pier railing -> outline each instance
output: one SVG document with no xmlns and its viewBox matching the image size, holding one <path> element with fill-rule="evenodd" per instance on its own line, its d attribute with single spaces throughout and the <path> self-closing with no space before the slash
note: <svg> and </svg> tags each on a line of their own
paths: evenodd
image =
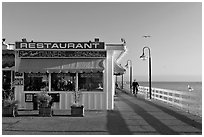
<svg viewBox="0 0 204 137">
<path fill-rule="evenodd" d="M 191 92 L 185 91 L 180 91 L 164 89 L 156 88 L 152 88 L 152 99 L 164 102 L 164 103 L 168 103 L 170 106 L 175 107 L 179 109 L 181 109 L 189 113 L 191 113 L 197 115 L 202 116 L 202 108 L 201 104 L 199 104 L 198 96 L 197 96 Z M 140 94 L 144 95 L 144 97 L 148 99 L 149 97 L 149 87 L 139 86 L 139 89 L 138 94 Z M 127 87 L 129 86 L 124 86 L 124 89 L 131 90 Z"/>
</svg>

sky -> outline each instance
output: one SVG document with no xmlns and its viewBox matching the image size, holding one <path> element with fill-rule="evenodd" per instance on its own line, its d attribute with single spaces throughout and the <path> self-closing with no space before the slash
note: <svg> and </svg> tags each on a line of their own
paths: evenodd
<svg viewBox="0 0 204 137">
<path fill-rule="evenodd" d="M 127 51 L 119 63 L 124 67 L 128 60 L 131 60 L 133 69 L 133 79 L 137 79 L 137 81 L 148 81 L 148 60 L 144 61 L 140 59 L 143 47 L 147 46 L 151 49 L 152 69 L 152 81 L 202 81 L 202 2 L 176 2 L 172 3 L 168 2 L 147 2 L 143 3 L 139 2 L 102 2 L 104 3 L 97 2 L 93 3 L 87 2 L 84 3 L 80 2 L 75 3 L 67 2 L 66 3 L 60 2 L 51 3 L 47 2 L 42 3 L 32 2 L 25 3 L 21 2 L 2 2 L 2 37 L 6 39 L 6 43 L 15 43 L 15 41 L 19 41 L 23 38 L 25 38 L 29 41 L 85 41 L 94 40 L 94 38 L 100 38 L 100 41 L 107 43 L 121 43 L 121 37 L 126 40 Z M 124 76 L 125 81 L 129 79 L 129 70 L 128 68 Z M 150 38 L 143 38 L 144 35 L 150 35 Z M 148 50 L 145 50 L 145 55 L 148 55 Z"/>
</svg>

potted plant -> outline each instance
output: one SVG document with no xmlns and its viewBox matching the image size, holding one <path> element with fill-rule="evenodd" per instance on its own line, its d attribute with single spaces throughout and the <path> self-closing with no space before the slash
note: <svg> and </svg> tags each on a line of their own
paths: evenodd
<svg viewBox="0 0 204 137">
<path fill-rule="evenodd" d="M 37 94 L 37 98 L 39 106 L 39 116 L 52 116 L 53 111 L 52 110 L 51 105 L 52 107 L 52 97 L 48 95 L 46 91 L 43 91 Z"/>
<path fill-rule="evenodd" d="M 18 103 L 20 103 L 16 100 L 6 99 L 4 99 L 2 103 L 2 115 L 5 116 L 11 116 L 16 117 L 14 116 L 18 115 Z"/>
<path fill-rule="evenodd" d="M 84 115 L 84 106 L 79 103 L 80 101 L 80 97 L 81 95 L 79 91 L 74 91 L 74 103 L 71 107 L 71 116 L 79 116 L 83 117 Z"/>
<path fill-rule="evenodd" d="M 10 90 L 3 90 L 3 94 L 1 95 L 3 95 L 2 106 L 2 115 L 5 116 L 11 116 L 16 117 L 14 116 L 18 115 L 18 105 L 19 101 L 15 100 L 14 97 L 13 93 L 13 89 L 8 89 Z"/>
</svg>

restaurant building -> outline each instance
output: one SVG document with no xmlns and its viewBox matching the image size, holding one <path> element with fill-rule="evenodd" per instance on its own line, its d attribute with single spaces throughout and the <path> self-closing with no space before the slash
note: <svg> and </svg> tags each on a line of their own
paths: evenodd
<svg viewBox="0 0 204 137">
<path fill-rule="evenodd" d="M 101 43 L 97 37 L 94 41 L 82 42 L 27 42 L 25 39 L 15 43 L 15 99 L 20 101 L 19 109 L 28 109 L 32 110 L 38 109 L 37 98 L 36 94 L 41 91 L 45 91 L 52 96 L 54 102 L 53 105 L 53 109 L 71 109 L 70 107 L 74 102 L 74 92 L 77 91 L 80 93 L 80 104 L 84 105 L 85 110 L 112 110 L 114 107 L 115 79 L 114 74 L 118 73 L 113 71 L 125 72 L 125 70 L 118 65 L 117 62 L 126 51 L 125 41 L 118 44 L 107 44 L 102 41 Z"/>
</svg>

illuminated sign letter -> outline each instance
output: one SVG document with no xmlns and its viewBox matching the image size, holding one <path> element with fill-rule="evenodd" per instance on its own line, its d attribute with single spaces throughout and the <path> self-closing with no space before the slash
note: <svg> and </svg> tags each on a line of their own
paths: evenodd
<svg viewBox="0 0 204 137">
<path fill-rule="evenodd" d="M 44 48 L 43 43 L 37 43 L 37 48 Z"/>
<path fill-rule="evenodd" d="M 77 48 L 82 48 L 84 47 L 80 44 L 82 43 L 78 43 L 76 47 Z"/>
<path fill-rule="evenodd" d="M 96 47 L 100 44 L 98 43 L 92 43 L 95 47 L 96 50 L 98 48 Z"/>
<path fill-rule="evenodd" d="M 59 43 L 59 47 L 63 49 L 64 48 L 66 48 L 66 43 L 64 43 L 64 47 L 62 43 Z"/>
<path fill-rule="evenodd" d="M 72 48 L 70 47 L 74 48 L 74 43 L 68 43 L 68 47 L 66 48 Z"/>
<path fill-rule="evenodd" d="M 24 49 L 22 48 L 27 48 L 27 43 L 20 43 L 20 48 L 21 48 Z"/>
<path fill-rule="evenodd" d="M 58 43 L 54 43 L 51 48 L 59 48 L 57 44 Z"/>
<path fill-rule="evenodd" d="M 91 50 L 92 46 L 90 42 L 90 44 L 86 43 L 84 43 L 84 48 L 90 48 Z"/>
<path fill-rule="evenodd" d="M 49 45 L 51 45 L 51 43 L 44 43 L 45 46 L 46 44 L 46 48 L 49 49 Z"/>
<path fill-rule="evenodd" d="M 35 43 L 29 43 L 29 48 L 34 49 L 35 49 Z"/>
</svg>

